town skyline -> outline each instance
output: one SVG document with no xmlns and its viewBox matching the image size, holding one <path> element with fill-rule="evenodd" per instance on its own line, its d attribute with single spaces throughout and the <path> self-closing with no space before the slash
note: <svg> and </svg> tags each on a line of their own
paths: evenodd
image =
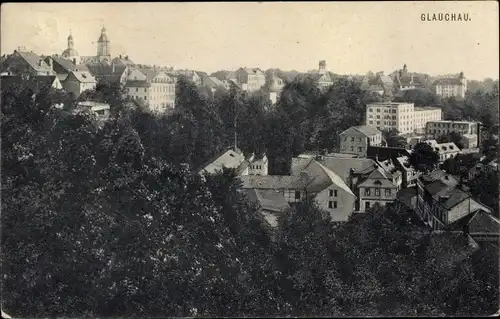
<svg viewBox="0 0 500 319">
<path fill-rule="evenodd" d="M 437 75 L 464 72 L 468 79 L 481 80 L 487 78 L 498 79 L 498 7 L 489 2 L 475 2 L 415 3 L 369 3 L 192 3 L 151 3 L 145 6 L 132 3 L 112 4 L 74 4 L 70 7 L 60 4 L 3 4 L 2 9 L 2 27 L 1 42 L 2 54 L 10 54 L 19 46 L 40 54 L 60 54 L 66 47 L 70 29 L 74 38 L 75 48 L 82 55 L 95 55 L 96 42 L 103 26 L 107 29 L 113 56 L 128 55 L 135 63 L 169 66 L 179 69 L 194 69 L 211 73 L 220 70 L 232 70 L 242 67 L 277 68 L 302 72 L 317 68 L 318 61 L 326 60 L 329 71 L 340 74 L 363 74 L 381 71 L 388 73 L 407 65 L 409 71 Z M 471 22 L 422 22 L 420 15 L 430 12 L 468 12 Z"/>
</svg>

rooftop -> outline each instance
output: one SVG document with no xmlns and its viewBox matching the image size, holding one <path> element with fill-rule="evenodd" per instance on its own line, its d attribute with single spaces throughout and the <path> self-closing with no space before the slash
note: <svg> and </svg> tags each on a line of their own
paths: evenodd
<svg viewBox="0 0 500 319">
<path fill-rule="evenodd" d="M 381 132 L 374 127 L 372 126 L 368 126 L 365 125 L 361 126 L 354 126 L 349 128 L 341 133 L 339 134 L 342 135 L 358 135 L 360 134 L 364 136 L 369 137 L 376 135 L 382 134 Z"/>
</svg>

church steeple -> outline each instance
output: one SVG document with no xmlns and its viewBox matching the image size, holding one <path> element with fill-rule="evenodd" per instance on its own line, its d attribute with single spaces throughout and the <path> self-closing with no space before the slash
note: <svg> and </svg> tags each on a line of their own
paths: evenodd
<svg viewBox="0 0 500 319">
<path fill-rule="evenodd" d="M 111 61 L 110 60 L 110 53 L 109 42 L 110 42 L 107 37 L 106 30 L 107 29 L 103 26 L 101 30 L 101 34 L 97 43 L 97 56 L 100 61 L 107 60 Z"/>
<path fill-rule="evenodd" d="M 74 42 L 71 30 L 70 28 L 70 33 L 67 39 L 67 48 L 70 49 L 74 49 Z"/>
</svg>

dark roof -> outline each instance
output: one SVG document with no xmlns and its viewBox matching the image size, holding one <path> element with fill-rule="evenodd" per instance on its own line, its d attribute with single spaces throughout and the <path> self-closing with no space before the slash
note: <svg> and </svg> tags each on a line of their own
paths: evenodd
<svg viewBox="0 0 500 319">
<path fill-rule="evenodd" d="M 420 177 L 421 181 L 425 184 L 433 182 L 439 180 L 447 184 L 456 184 L 459 182 L 453 178 L 453 177 L 442 170 L 436 170 L 431 172 L 430 172 Z"/>
<path fill-rule="evenodd" d="M 372 146 L 368 146 L 367 151 L 367 158 L 374 159 L 378 158 L 378 160 L 385 161 L 383 160 L 391 159 L 395 159 L 398 157 L 405 156 L 409 156 L 411 155 L 409 151 L 406 148 L 387 147 Z"/>
<path fill-rule="evenodd" d="M 351 136 L 352 135 L 359 135 L 359 133 L 364 136 L 369 137 L 374 135 L 381 134 L 381 132 L 374 127 L 370 126 L 362 125 L 364 126 L 354 126 L 349 128 L 341 133 L 339 134 L 342 135 L 347 135 Z"/>
<path fill-rule="evenodd" d="M 11 89 L 17 89 L 23 85 L 27 85 L 35 93 L 39 92 L 42 88 L 51 87 L 56 77 L 55 75 L 45 76 L 33 76 L 28 78 L 30 79 L 25 79 L 21 76 L 2 76 L 0 81 L 2 90 L 3 91 Z"/>
<path fill-rule="evenodd" d="M 470 195 L 464 192 L 455 186 L 448 185 L 440 180 L 431 183 L 425 186 L 425 189 L 431 194 L 434 199 L 438 201 L 447 209 L 451 209 L 451 208 L 469 198 L 470 198 Z"/>
<path fill-rule="evenodd" d="M 150 87 L 151 85 L 148 81 L 130 80 L 126 82 L 126 86 L 129 87 Z"/>
<path fill-rule="evenodd" d="M 364 158 L 351 158 L 329 157 L 324 156 L 318 159 L 319 162 L 333 172 L 340 176 L 340 177 L 344 182 L 348 181 L 351 169 L 353 169 L 354 173 L 363 174 L 369 174 L 378 167 L 376 163 L 373 160 Z"/>
<path fill-rule="evenodd" d="M 51 56 L 53 57 L 49 57 L 45 58 L 46 63 L 49 59 L 52 59 L 54 64 L 55 63 L 56 63 L 60 65 L 63 69 L 69 73 L 69 72 L 73 71 L 76 67 L 76 65 L 70 60 L 66 59 L 62 57 L 56 56 Z"/>
<path fill-rule="evenodd" d="M 53 72 L 53 71 L 49 66 L 41 57 L 34 53 L 30 52 L 17 52 L 34 70 L 39 71 L 44 71 Z"/>
<path fill-rule="evenodd" d="M 249 189 L 246 189 L 247 197 L 250 201 L 259 205 L 263 209 L 268 211 L 277 212 L 284 212 L 292 209 L 282 194 L 274 190 Z"/>
<path fill-rule="evenodd" d="M 448 224 L 448 229 L 458 231 L 463 230 L 464 226 L 468 226 L 468 230 L 470 234 L 479 233 L 500 234 L 500 221 L 489 213 L 482 209 L 478 209 L 478 210 L 468 215 L 449 225 Z"/>
</svg>

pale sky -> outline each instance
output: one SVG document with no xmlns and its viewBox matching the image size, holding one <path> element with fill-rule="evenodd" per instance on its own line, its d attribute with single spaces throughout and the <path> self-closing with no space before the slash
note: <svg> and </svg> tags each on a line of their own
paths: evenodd
<svg viewBox="0 0 500 319">
<path fill-rule="evenodd" d="M 112 55 L 127 54 L 136 63 L 167 66 L 212 72 L 223 69 L 232 70 L 242 67 L 276 68 L 303 71 L 317 68 L 319 60 L 326 60 L 328 71 L 340 74 L 365 74 L 368 70 L 391 72 L 402 67 L 405 62 L 410 72 L 421 72 L 433 75 L 463 72 L 470 79 L 499 78 L 499 54 L 498 3 L 494 1 L 446 2 L 373 2 L 259 3 L 255 2 L 241 3 L 63 3 L 10 3 L 1 5 L 1 53 L 12 53 L 19 45 L 38 54 L 61 54 L 66 47 L 70 28 L 74 36 L 75 48 L 81 55 L 95 55 L 101 27 L 106 26 Z M 421 22 L 421 13 L 468 13 L 470 21 L 445 21 Z"/>
</svg>

